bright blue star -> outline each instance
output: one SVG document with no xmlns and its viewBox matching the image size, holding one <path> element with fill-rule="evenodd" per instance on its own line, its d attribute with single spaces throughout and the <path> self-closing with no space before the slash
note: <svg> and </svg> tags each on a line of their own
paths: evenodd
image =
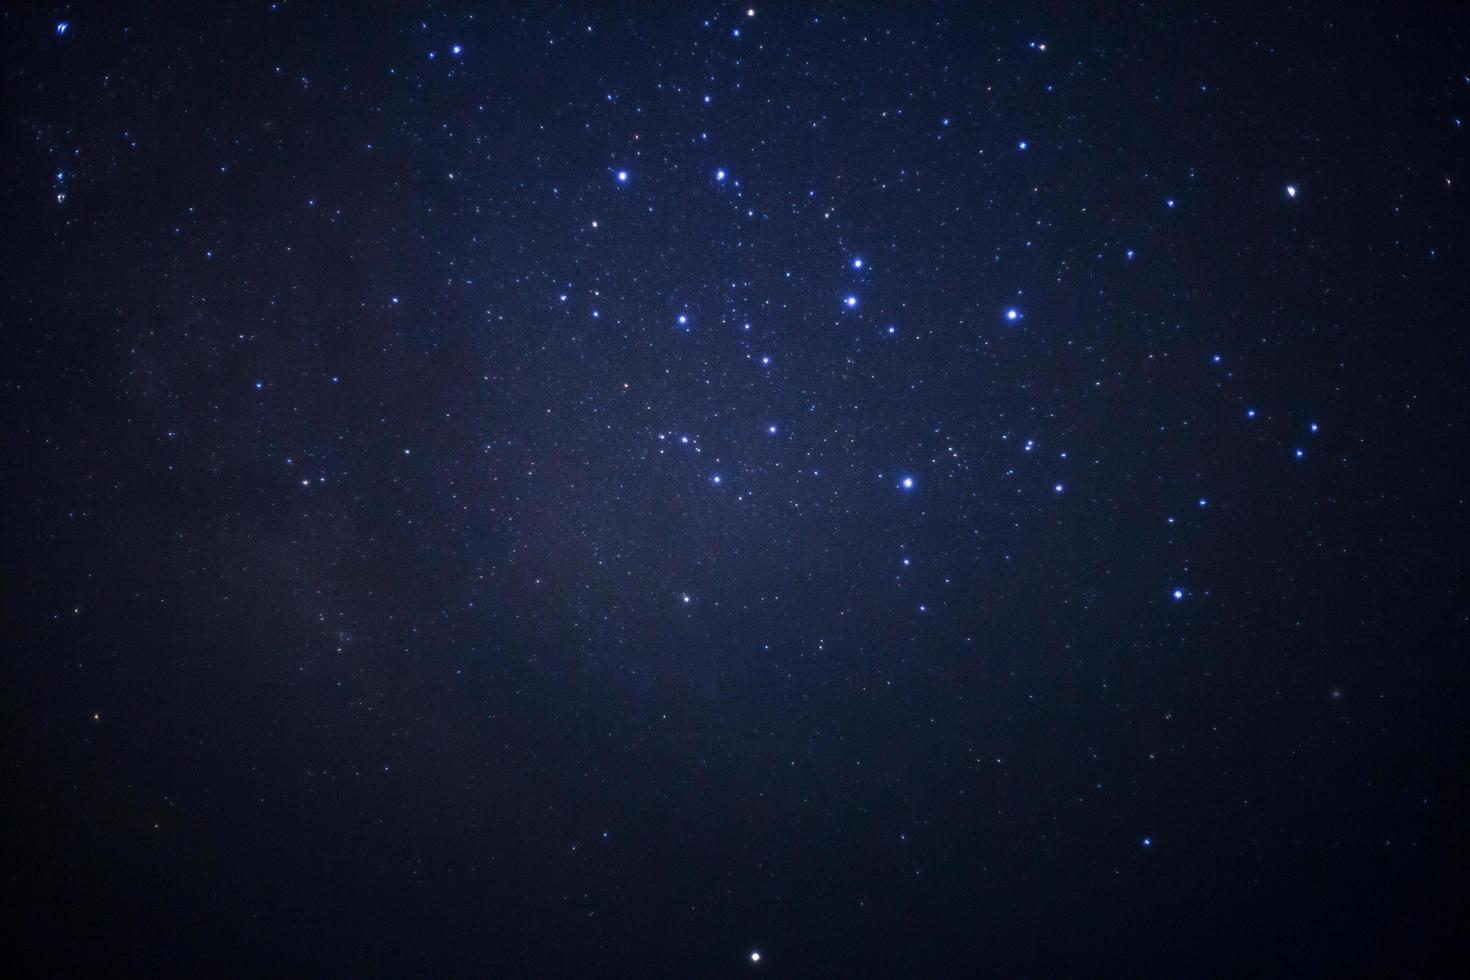
<svg viewBox="0 0 1470 980">
<path fill-rule="evenodd" d="M 1251 419 L 1255 418 L 1256 414 L 1256 410 L 1252 408 L 1253 409 L 1247 409 L 1247 416 Z"/>
<path fill-rule="evenodd" d="M 767 427 L 768 434 L 775 436 L 778 432 L 778 428 L 776 424 L 772 424 Z"/>
<path fill-rule="evenodd" d="M 1294 453 L 1296 458 L 1300 459 L 1304 457 L 1304 452 L 1302 448 L 1297 448 Z"/>
<path fill-rule="evenodd" d="M 69 21 L 62 20 L 55 25 L 55 32 L 56 36 L 60 37 L 65 35 L 69 29 L 70 25 Z"/>
<path fill-rule="evenodd" d="M 1287 196 L 1292 199 L 1296 198 L 1298 192 L 1295 185 L 1287 185 L 1285 189 Z"/>
<path fill-rule="evenodd" d="M 846 307 L 850 309 L 855 309 L 858 303 L 858 298 L 854 295 L 849 294 L 844 298 L 843 302 Z"/>
<path fill-rule="evenodd" d="M 1021 314 L 1017 308 L 1012 307 L 1005 310 L 1004 317 L 1009 322 L 1016 322 L 1021 318 Z"/>
<path fill-rule="evenodd" d="M 625 170 L 619 170 L 616 174 L 616 178 L 619 183 L 627 183 L 629 179 L 629 173 Z"/>
<path fill-rule="evenodd" d="M 1181 588 L 1174 588 L 1171 593 L 1172 597 L 1175 601 L 1181 601 L 1185 596 L 1185 591 Z"/>
<path fill-rule="evenodd" d="M 711 478 L 711 482 L 715 485 L 719 486 L 722 482 L 722 477 L 718 474 L 714 474 Z"/>
<path fill-rule="evenodd" d="M 723 169 L 717 169 L 715 173 L 715 178 L 717 182 L 722 182 L 726 180 L 727 176 L 727 172 Z"/>
<path fill-rule="evenodd" d="M 1317 422 L 1311 422 L 1310 425 L 1310 431 L 1315 434 L 1320 430 Z"/>
<path fill-rule="evenodd" d="M 685 313 L 680 313 L 677 317 L 677 323 L 681 326 L 687 326 L 689 322 L 689 316 Z"/>
<path fill-rule="evenodd" d="M 864 263 L 862 257 L 854 257 L 851 262 L 852 268 L 859 270 L 863 268 Z"/>
<path fill-rule="evenodd" d="M 1059 494 L 1063 493 L 1065 488 L 1063 483 L 1059 482 L 1054 485 L 1053 489 L 1055 493 Z"/>
<path fill-rule="evenodd" d="M 1198 499 L 1198 506 L 1202 508 L 1207 507 L 1207 499 L 1202 497 Z"/>
<path fill-rule="evenodd" d="M 900 481 L 900 487 L 905 490 L 912 490 L 915 485 L 915 481 L 913 477 L 909 476 L 905 476 Z"/>
<path fill-rule="evenodd" d="M 1131 260 L 1134 258 L 1135 253 L 1133 249 L 1127 249 L 1126 252 L 1126 259 Z"/>
<path fill-rule="evenodd" d="M 1166 206 L 1171 209 L 1175 208 L 1176 203 L 1174 199 L 1170 198 L 1165 200 Z"/>
<path fill-rule="evenodd" d="M 1028 144 L 1026 140 L 1021 140 L 1018 144 L 1018 150 L 1024 151 L 1028 148 Z"/>
<path fill-rule="evenodd" d="M 462 46 L 457 44 L 451 47 L 451 54 L 456 57 L 460 56 L 462 52 Z"/>
<path fill-rule="evenodd" d="M 1151 847 L 1152 843 L 1151 837 L 1146 836 L 1142 838 L 1141 845 L 1146 848 Z"/>
</svg>

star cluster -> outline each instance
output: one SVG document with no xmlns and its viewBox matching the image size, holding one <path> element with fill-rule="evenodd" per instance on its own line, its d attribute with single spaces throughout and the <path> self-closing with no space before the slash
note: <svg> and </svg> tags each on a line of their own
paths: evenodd
<svg viewBox="0 0 1470 980">
<path fill-rule="evenodd" d="M 1051 12 L 919 7 L 343 7 L 282 3 L 15 13 L 6 26 L 9 248 L 4 343 L 13 780 L 33 847 L 16 873 L 33 899 L 21 925 L 79 968 L 592 975 L 1104 973 L 1421 968 L 1466 947 L 1423 903 L 1451 890 L 1449 736 L 1464 726 L 1464 491 L 1449 478 L 1465 437 L 1464 116 L 1470 109 L 1465 20 L 1446 13 Z M 1356 894 L 1405 912 L 1392 921 L 1326 897 Z"/>
</svg>

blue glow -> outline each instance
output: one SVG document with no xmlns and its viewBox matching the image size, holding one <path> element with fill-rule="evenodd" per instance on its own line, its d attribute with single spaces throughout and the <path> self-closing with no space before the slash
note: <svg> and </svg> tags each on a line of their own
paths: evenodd
<svg viewBox="0 0 1470 980">
<path fill-rule="evenodd" d="M 1170 198 L 1165 200 L 1166 206 L 1172 210 L 1176 205 L 1175 199 Z"/>
<path fill-rule="evenodd" d="M 1022 151 L 1027 150 L 1028 146 L 1027 141 L 1023 140 L 1018 142 L 1018 149 Z"/>
<path fill-rule="evenodd" d="M 1311 422 L 1310 425 L 1310 431 L 1315 434 L 1320 430 L 1317 422 Z"/>
<path fill-rule="evenodd" d="M 457 57 L 461 55 L 463 50 L 461 45 L 456 44 L 451 47 L 451 54 Z"/>
<path fill-rule="evenodd" d="M 1294 199 L 1297 195 L 1297 188 L 1293 185 L 1287 185 L 1285 190 L 1288 197 Z"/>
<path fill-rule="evenodd" d="M 843 302 L 846 307 L 850 309 L 856 308 L 858 301 L 857 297 L 850 294 L 844 298 Z"/>
<path fill-rule="evenodd" d="M 1020 319 L 1021 315 L 1018 309 L 1013 307 L 1007 309 L 1004 314 L 1005 319 L 1009 322 L 1015 322 Z"/>
<path fill-rule="evenodd" d="M 685 313 L 680 313 L 677 317 L 677 323 L 681 326 L 687 326 L 689 322 L 689 316 Z"/>
<path fill-rule="evenodd" d="M 1146 848 L 1151 847 L 1152 843 L 1151 837 L 1146 836 L 1142 838 L 1141 845 Z"/>
<path fill-rule="evenodd" d="M 1053 489 L 1055 493 L 1060 494 L 1064 492 L 1064 484 L 1059 482 L 1054 485 Z"/>
<path fill-rule="evenodd" d="M 913 477 L 909 476 L 905 476 L 900 481 L 900 487 L 905 490 L 912 490 L 915 485 L 915 481 Z"/>
<path fill-rule="evenodd" d="M 1207 499 L 1202 497 L 1198 499 L 1198 506 L 1202 508 L 1207 507 Z"/>
<path fill-rule="evenodd" d="M 57 23 L 55 27 L 55 32 L 56 36 L 60 37 L 65 35 L 69 29 L 70 25 L 69 21 L 64 20 Z"/>
<path fill-rule="evenodd" d="M 767 427 L 767 431 L 769 435 L 776 435 L 778 432 L 778 425 L 772 424 Z"/>
<path fill-rule="evenodd" d="M 717 169 L 715 173 L 715 178 L 717 182 L 722 182 L 726 180 L 727 176 L 727 172 L 723 169 Z"/>
<path fill-rule="evenodd" d="M 1302 448 L 1297 448 L 1294 453 L 1296 458 L 1300 459 L 1304 457 L 1304 452 Z"/>
<path fill-rule="evenodd" d="M 711 482 L 715 485 L 719 486 L 722 482 L 722 477 L 718 474 L 714 474 L 711 479 Z"/>
<path fill-rule="evenodd" d="M 1256 414 L 1256 409 L 1247 409 L 1247 417 L 1251 419 L 1255 418 Z"/>
<path fill-rule="evenodd" d="M 864 264 L 862 257 L 854 257 L 851 262 L 852 269 L 862 269 Z"/>
<path fill-rule="evenodd" d="M 1126 259 L 1131 260 L 1134 258 L 1135 253 L 1133 249 L 1127 249 L 1126 252 Z"/>
<path fill-rule="evenodd" d="M 625 170 L 619 170 L 616 174 L 616 178 L 619 183 L 627 183 L 629 179 L 629 173 Z"/>
<path fill-rule="evenodd" d="M 1181 588 L 1176 588 L 1171 592 L 1172 598 L 1176 601 L 1181 601 L 1185 596 L 1185 591 Z"/>
</svg>

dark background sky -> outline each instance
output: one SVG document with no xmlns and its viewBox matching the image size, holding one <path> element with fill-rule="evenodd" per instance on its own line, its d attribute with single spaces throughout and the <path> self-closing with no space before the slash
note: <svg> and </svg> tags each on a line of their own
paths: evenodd
<svg viewBox="0 0 1470 980">
<path fill-rule="evenodd" d="M 5 890 L 21 904 L 7 958 L 33 971 L 677 976 L 1449 973 L 1467 957 L 1465 487 L 1469 64 L 1464 7 L 1133 4 L 1104 13 L 1066 5 L 701 6 L 30 4 L 3 9 L 0 315 Z"/>
</svg>

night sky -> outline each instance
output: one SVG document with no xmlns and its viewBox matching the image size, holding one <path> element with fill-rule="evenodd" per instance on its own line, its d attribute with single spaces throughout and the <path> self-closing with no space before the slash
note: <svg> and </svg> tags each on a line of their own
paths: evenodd
<svg viewBox="0 0 1470 980">
<path fill-rule="evenodd" d="M 3 801 L 8 973 L 707 977 L 1447 974 L 1468 961 L 1470 588 L 1465 547 L 1470 294 L 1470 14 L 1452 5 L 1060 5 L 666 6 L 249 3 L 9 5 L 1 12 L 0 391 Z"/>
</svg>

